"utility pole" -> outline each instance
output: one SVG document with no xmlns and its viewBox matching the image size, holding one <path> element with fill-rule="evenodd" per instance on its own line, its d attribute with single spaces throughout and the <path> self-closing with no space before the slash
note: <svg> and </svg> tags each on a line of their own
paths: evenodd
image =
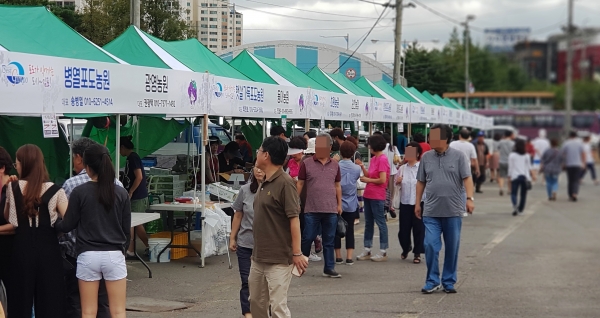
<svg viewBox="0 0 600 318">
<path fill-rule="evenodd" d="M 467 15 L 465 22 L 461 23 L 465 28 L 465 66 L 465 109 L 469 110 L 469 97 L 470 90 L 469 67 L 469 60 L 470 42 L 469 21 L 474 20 L 476 16 L 472 15 Z"/>
<path fill-rule="evenodd" d="M 396 0 L 395 8 L 396 10 L 395 40 L 394 68 L 393 73 L 393 86 L 401 84 L 400 78 L 401 76 L 401 64 L 403 64 L 401 60 L 401 53 L 402 45 L 401 41 L 402 29 L 402 17 L 403 7 L 402 0 Z"/>
<path fill-rule="evenodd" d="M 140 28 L 140 0 L 130 0 L 130 23 L 138 28 Z"/>
<path fill-rule="evenodd" d="M 565 133 L 565 138 L 569 134 L 572 128 L 572 105 L 573 93 L 572 80 L 573 72 L 572 68 L 573 56 L 573 45 L 572 41 L 574 28 L 573 23 L 573 11 L 574 1 L 570 0 L 568 2 L 568 16 L 567 35 L 566 78 L 565 106 L 566 113 L 565 116 L 565 127 L 564 125 Z"/>
</svg>

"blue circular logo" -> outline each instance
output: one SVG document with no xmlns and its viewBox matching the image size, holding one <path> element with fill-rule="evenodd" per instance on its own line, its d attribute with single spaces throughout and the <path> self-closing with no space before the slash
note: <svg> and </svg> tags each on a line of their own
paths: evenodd
<svg viewBox="0 0 600 318">
<path fill-rule="evenodd" d="M 20 63 L 16 62 L 12 62 L 7 65 L 5 72 L 7 78 L 9 82 L 15 85 L 23 83 L 25 80 L 25 74 L 23 66 Z"/>
<path fill-rule="evenodd" d="M 217 82 L 216 84 L 217 88 L 217 90 L 215 92 L 215 96 L 217 97 L 221 97 L 222 95 L 223 89 L 222 84 Z"/>
</svg>

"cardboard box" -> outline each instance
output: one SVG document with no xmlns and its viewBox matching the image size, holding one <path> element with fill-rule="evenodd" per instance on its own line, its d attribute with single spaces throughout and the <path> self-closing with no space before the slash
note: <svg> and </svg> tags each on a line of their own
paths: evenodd
<svg viewBox="0 0 600 318">
<path fill-rule="evenodd" d="M 196 239 L 198 240 L 193 240 L 191 241 L 191 245 L 195 247 L 198 251 L 201 251 L 202 241 L 201 239 Z M 192 249 L 188 249 L 188 257 L 199 257 L 197 253 Z"/>
</svg>

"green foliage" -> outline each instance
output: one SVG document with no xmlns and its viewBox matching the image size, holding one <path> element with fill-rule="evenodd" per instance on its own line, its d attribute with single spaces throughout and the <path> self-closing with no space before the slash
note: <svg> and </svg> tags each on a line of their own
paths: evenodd
<svg viewBox="0 0 600 318">
<path fill-rule="evenodd" d="M 424 49 L 416 42 L 409 47 L 406 54 L 406 65 L 405 74 L 409 85 L 414 87 L 421 91 L 426 90 L 433 94 L 441 95 L 446 92 L 465 92 L 465 46 L 456 28 L 452 32 L 449 41 L 441 51 L 437 50 L 428 51 Z M 521 90 L 529 83 L 526 75 L 519 66 L 505 57 L 493 54 L 483 48 L 470 44 L 469 49 L 469 73 L 471 81 L 477 91 L 510 91 Z"/>
<path fill-rule="evenodd" d="M 141 28 L 154 36 L 166 41 L 179 40 L 194 37 L 195 32 L 191 28 L 181 17 L 183 13 L 178 1 L 148 0 L 143 0 L 141 10 L 142 19 L 141 24 Z"/>
</svg>

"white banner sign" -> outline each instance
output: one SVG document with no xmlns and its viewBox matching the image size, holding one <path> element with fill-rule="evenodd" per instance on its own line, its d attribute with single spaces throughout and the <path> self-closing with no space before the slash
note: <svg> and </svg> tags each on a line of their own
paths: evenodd
<svg viewBox="0 0 600 318">
<path fill-rule="evenodd" d="M 9 115 L 74 114 L 106 113 L 111 114 L 161 114 L 171 117 L 196 116 L 205 114 L 241 118 L 280 118 L 284 115 L 289 119 L 322 119 L 331 120 L 409 123 L 452 123 L 481 128 L 489 127 L 494 123 L 473 113 L 460 112 L 455 119 L 452 112 L 446 113 L 443 107 L 328 92 L 305 88 L 292 87 L 226 78 L 210 74 L 61 58 L 3 51 L 0 55 L 0 95 L 2 99 L 0 113 Z"/>
</svg>

